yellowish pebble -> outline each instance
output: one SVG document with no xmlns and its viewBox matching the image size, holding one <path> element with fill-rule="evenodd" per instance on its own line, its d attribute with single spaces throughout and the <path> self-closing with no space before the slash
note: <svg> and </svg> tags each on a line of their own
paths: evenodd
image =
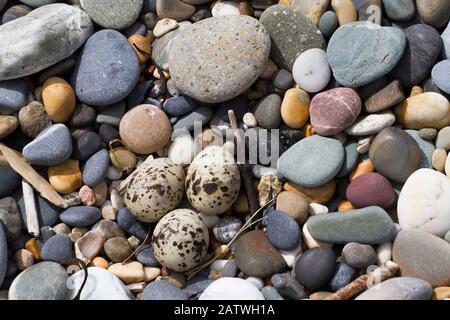
<svg viewBox="0 0 450 320">
<path fill-rule="evenodd" d="M 58 192 L 63 194 L 67 194 L 72 192 L 76 190 L 82 186 L 82 177 L 80 169 L 78 160 L 69 159 L 61 165 L 53 166 L 48 168 L 48 175 L 49 181 L 53 188 Z"/>
<path fill-rule="evenodd" d="M 54 122 L 62 123 L 68 121 L 72 114 L 75 109 L 76 103 L 76 98 L 75 93 L 73 89 L 68 82 L 61 78 L 57 77 L 51 77 L 44 82 L 42 93 L 42 97 L 44 106 L 47 113 L 50 119 Z"/>
<path fill-rule="evenodd" d="M 316 292 L 312 294 L 311 294 L 309 298 L 312 300 L 322 300 L 326 298 L 327 297 L 333 293 L 327 292 Z"/>
<path fill-rule="evenodd" d="M 297 88 L 293 88 L 288 90 L 285 94 L 281 107 L 281 115 L 284 122 L 291 128 L 295 129 L 299 129 L 303 127 L 307 121 L 309 117 L 310 98 L 307 92 L 303 90 Z"/>
<path fill-rule="evenodd" d="M 25 243 L 25 248 L 33 254 L 35 261 L 40 261 L 41 259 L 40 253 L 40 249 L 37 243 L 35 238 L 32 238 Z"/>
<path fill-rule="evenodd" d="M 354 208 L 351 202 L 347 200 L 344 200 L 339 204 L 338 209 L 339 212 L 343 212 L 353 210 Z"/>
<path fill-rule="evenodd" d="M 161 275 L 161 270 L 160 268 L 152 267 L 144 267 L 144 281 L 146 282 L 150 282 L 154 280 L 159 276 Z"/>
<path fill-rule="evenodd" d="M 108 269 L 109 265 L 108 261 L 102 257 L 97 256 L 91 261 L 90 266 L 97 267 L 105 269 Z"/>
<path fill-rule="evenodd" d="M 450 299 L 450 287 L 438 287 L 433 289 L 433 294 L 432 299 L 435 300 L 439 300 Z"/>
<path fill-rule="evenodd" d="M 412 97 L 423 93 L 424 92 L 422 88 L 422 87 L 415 85 L 417 86 L 413 86 L 411 90 L 410 97 Z"/>
<path fill-rule="evenodd" d="M 339 23 L 340 26 L 356 21 L 357 21 L 357 11 L 355 6 L 352 0 L 332 0 L 331 5 L 337 16 Z"/>
<path fill-rule="evenodd" d="M 355 179 L 363 174 L 367 173 L 372 172 L 374 171 L 374 167 L 373 164 L 370 159 L 367 159 L 358 164 L 350 175 L 349 177 L 350 181 L 354 180 Z"/>
</svg>

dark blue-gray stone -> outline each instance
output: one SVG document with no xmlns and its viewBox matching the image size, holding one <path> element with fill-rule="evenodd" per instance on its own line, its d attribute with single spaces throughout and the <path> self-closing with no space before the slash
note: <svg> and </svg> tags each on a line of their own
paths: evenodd
<svg viewBox="0 0 450 320">
<path fill-rule="evenodd" d="M 282 92 L 286 91 L 292 87 L 294 83 L 294 79 L 293 78 L 292 73 L 287 70 L 283 69 L 280 69 L 274 73 L 272 80 L 272 85 L 277 89 Z"/>
<path fill-rule="evenodd" d="M 95 153 L 101 149 L 102 145 L 102 141 L 99 135 L 92 131 L 88 131 L 80 136 L 76 141 L 73 146 L 73 150 L 72 157 L 77 160 L 84 161 L 88 159 Z"/>
<path fill-rule="evenodd" d="M 119 210 L 117 217 L 117 222 L 125 231 L 141 240 L 144 240 L 146 236 L 148 228 L 147 225 L 135 219 L 134 214 L 133 216 L 127 208 L 123 208 Z"/>
<path fill-rule="evenodd" d="M 442 41 L 439 33 L 432 27 L 425 24 L 417 24 L 407 28 L 404 32 L 407 39 L 406 49 L 402 57 L 390 74 L 390 78 L 399 80 L 404 87 L 409 87 L 417 84 L 424 80 L 430 72 L 440 54 L 442 46 Z"/>
<path fill-rule="evenodd" d="M 318 27 L 324 36 L 328 38 L 332 36 L 332 35 L 339 25 L 337 17 L 334 11 L 327 11 L 321 16 Z"/>
<path fill-rule="evenodd" d="M 80 56 L 72 76 L 72 84 L 76 92 L 78 99 L 89 105 L 109 105 L 123 100 L 133 89 L 137 83 L 140 73 L 139 63 L 135 52 L 131 45 L 121 33 L 113 30 L 106 29 L 97 32 L 88 39 Z"/>
<path fill-rule="evenodd" d="M 36 206 L 39 224 L 41 226 L 53 226 L 57 219 L 59 214 L 62 210 L 62 209 L 54 205 L 47 200 L 41 197 L 40 195 L 36 194 Z M 13 196 L 17 202 L 18 207 L 22 218 L 23 227 L 27 229 L 27 221 L 24 202 L 23 197 L 22 191 L 19 187 Z"/>
<path fill-rule="evenodd" d="M 173 131 L 180 129 L 184 129 L 190 131 L 194 130 L 194 126 L 197 122 L 197 125 L 204 125 L 209 122 L 213 115 L 213 111 L 211 107 L 201 106 L 196 109 L 188 114 L 180 118 L 173 127 Z"/>
<path fill-rule="evenodd" d="M 147 285 L 143 292 L 141 300 L 188 300 L 187 295 L 180 289 L 171 283 L 167 281 L 163 280 L 152 281 L 149 285 Z"/>
<path fill-rule="evenodd" d="M 273 245 L 279 249 L 284 250 L 291 250 L 295 249 L 298 245 L 300 241 L 301 233 L 300 228 L 297 222 L 291 217 L 285 213 L 278 211 L 273 211 L 269 213 L 265 221 L 266 228 L 266 232 L 269 240 Z"/>
<path fill-rule="evenodd" d="M 412 0 L 383 0 L 383 6 L 386 12 L 388 17 L 393 20 L 400 21 L 407 21 L 413 18 L 415 12 L 415 8 L 414 4 Z"/>
<path fill-rule="evenodd" d="M 68 289 L 67 282 L 68 276 L 64 268 L 57 263 L 48 261 L 36 264 L 28 268 L 17 276 L 11 285 L 8 296 L 10 300 L 63 300 L 67 299 L 68 293 Z"/>
<path fill-rule="evenodd" d="M 432 163 L 432 156 L 436 148 L 435 148 L 434 144 L 421 138 L 419 135 L 419 131 L 413 130 L 406 130 L 404 131 L 408 134 L 416 141 L 421 152 L 421 156 L 419 168 L 427 168 L 431 169 L 433 168 Z"/>
<path fill-rule="evenodd" d="M 6 235 L 3 224 L 0 220 L 0 286 L 2 285 L 5 278 L 8 264 L 8 249 Z"/>
<path fill-rule="evenodd" d="M 313 238 L 320 241 L 328 242 L 338 244 L 346 244 L 352 242 L 356 242 L 364 244 L 379 244 L 391 240 L 395 237 L 396 231 L 395 224 L 385 210 L 380 207 L 373 206 L 371 207 L 343 212 L 330 213 L 325 215 L 319 215 L 310 217 L 308 221 L 308 230 Z"/>
<path fill-rule="evenodd" d="M 96 118 L 96 122 L 99 123 L 103 124 L 104 123 L 109 124 L 117 128 L 119 127 L 120 121 L 126 111 L 126 106 L 124 101 L 120 101 L 120 102 L 110 105 L 103 107 L 100 113 L 98 114 Z"/>
<path fill-rule="evenodd" d="M 71 128 L 82 128 L 90 126 L 94 124 L 96 117 L 97 113 L 95 109 L 89 106 L 82 104 L 77 106 L 70 119 L 68 122 L 68 126 Z"/>
<path fill-rule="evenodd" d="M 75 206 L 67 209 L 59 215 L 60 220 L 66 224 L 73 227 L 87 227 L 93 225 L 100 220 L 101 216 L 100 210 L 96 207 L 86 206 Z"/>
<path fill-rule="evenodd" d="M 326 248 L 316 248 L 305 251 L 299 258 L 294 266 L 295 277 L 301 285 L 312 291 L 316 291 L 324 287 L 330 280 L 334 274 L 336 259 L 334 252 L 330 249 Z"/>
<path fill-rule="evenodd" d="M 0 166 L 0 198 L 7 197 L 5 196 L 10 196 L 18 186 L 21 180 L 21 178 L 11 167 L 7 166 Z"/>
<path fill-rule="evenodd" d="M 133 35 L 136 34 L 143 36 L 145 36 L 147 32 L 146 26 L 143 23 L 139 22 L 135 22 L 135 23 L 128 27 L 122 30 L 122 32 L 126 38 L 128 38 Z"/>
<path fill-rule="evenodd" d="M 318 135 L 314 135 L 298 142 L 281 155 L 278 161 L 277 167 L 281 174 L 289 180 L 303 187 L 311 188 L 321 186 L 332 180 L 338 173 L 341 169 L 344 162 L 345 153 L 343 145 L 337 140 L 330 138 L 322 137 Z"/>
<path fill-rule="evenodd" d="M 329 42 L 327 50 L 328 60 L 335 78 L 341 85 L 349 87 L 358 87 L 369 83 L 389 73 L 396 65 L 402 57 L 406 46 L 406 38 L 404 32 L 400 29 L 389 27 L 379 27 L 374 24 L 369 24 L 366 22 L 353 22 L 342 26 L 335 31 Z"/>
<path fill-rule="evenodd" d="M 433 67 L 432 74 L 432 79 L 433 81 L 439 88 L 441 90 L 448 94 L 450 94 L 450 59 L 448 59 L 440 62 Z"/>
<path fill-rule="evenodd" d="M 13 80 L 0 81 L 0 114 L 12 114 L 18 112 L 22 107 L 26 105 L 27 100 L 29 92 L 26 81 L 22 79 L 15 79 Z"/>
<path fill-rule="evenodd" d="M 234 277 L 237 275 L 238 269 L 235 259 L 231 259 L 227 261 L 222 269 L 222 273 L 223 277 Z"/>
<path fill-rule="evenodd" d="M 120 135 L 117 129 L 112 126 L 108 124 L 101 124 L 99 128 L 99 134 L 103 142 L 107 144 L 111 141 L 115 139 L 119 139 L 120 137 Z"/>
<path fill-rule="evenodd" d="M 54 166 L 62 163 L 68 160 L 72 153 L 72 139 L 68 128 L 63 124 L 54 124 L 42 132 L 31 142 L 25 146 L 22 153 L 26 160 L 32 164 L 42 166 Z"/>
<path fill-rule="evenodd" d="M 83 182 L 90 187 L 94 187 L 100 184 L 105 179 L 110 162 L 109 154 L 106 149 L 102 149 L 93 155 L 87 160 L 85 164 L 82 172 Z"/>
<path fill-rule="evenodd" d="M 335 292 L 349 284 L 352 281 L 358 276 L 358 272 L 354 269 L 345 263 L 341 262 L 337 265 L 337 266 L 336 270 L 330 282 L 330 288 L 331 288 L 333 292 Z"/>
<path fill-rule="evenodd" d="M 349 266 L 358 270 L 365 269 L 371 265 L 376 264 L 377 259 L 377 255 L 374 248 L 371 246 L 353 242 L 345 245 L 342 251 L 342 260 L 346 262 Z"/>
<path fill-rule="evenodd" d="M 281 274 L 276 274 L 271 277 L 271 281 L 273 286 L 283 297 L 288 299 L 299 300 L 307 298 L 309 296 L 305 293 L 304 289 L 296 279 L 289 273 L 285 273 Z"/>
<path fill-rule="evenodd" d="M 128 96 L 126 100 L 126 104 L 128 109 L 130 109 L 139 105 L 143 102 L 146 97 L 147 93 L 154 85 L 154 81 L 150 80 L 149 81 L 139 82 L 134 88 Z"/>
<path fill-rule="evenodd" d="M 265 286 L 261 291 L 261 292 L 266 300 L 284 300 L 283 298 L 274 287 L 270 286 Z"/>
<path fill-rule="evenodd" d="M 67 264 L 73 258 L 72 247 L 72 243 L 70 238 L 67 234 L 60 233 L 53 236 L 47 240 L 44 244 L 41 249 L 41 256 L 42 260 L 47 261 L 51 261 L 56 262 L 60 264 Z"/>
<path fill-rule="evenodd" d="M 278 128 L 281 122 L 281 105 L 282 101 L 279 95 L 275 94 L 272 94 L 267 96 L 260 100 L 253 111 L 255 117 L 259 126 L 266 129 L 274 129 Z"/>
<path fill-rule="evenodd" d="M 152 249 L 151 245 L 144 245 L 138 252 L 136 255 L 136 260 L 143 264 L 144 265 L 150 267 L 156 267 L 160 266 L 160 264 L 155 257 Z"/>
<path fill-rule="evenodd" d="M 351 172 L 355 167 L 359 158 L 359 154 L 357 150 L 358 144 L 359 143 L 351 141 L 344 144 L 345 155 L 344 162 L 341 169 L 337 175 L 340 178 L 345 176 Z"/>
<path fill-rule="evenodd" d="M 189 298 L 196 297 L 202 293 L 208 286 L 214 282 L 214 280 L 210 279 L 205 279 L 201 277 L 198 279 L 193 278 L 194 281 L 189 281 L 189 282 L 183 290 L 183 291 L 188 297 Z"/>
<path fill-rule="evenodd" d="M 185 96 L 175 96 L 177 97 L 172 97 L 166 100 L 163 106 L 164 111 L 168 114 L 172 116 L 180 116 L 185 114 L 195 109 L 198 105 L 198 103 L 193 99 L 189 97 Z"/>
</svg>

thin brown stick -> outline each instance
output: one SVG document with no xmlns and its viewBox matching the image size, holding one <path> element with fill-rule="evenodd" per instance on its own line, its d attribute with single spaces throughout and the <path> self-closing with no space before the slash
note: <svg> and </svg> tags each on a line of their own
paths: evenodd
<svg viewBox="0 0 450 320">
<path fill-rule="evenodd" d="M 147 242 L 150 236 L 151 232 L 151 225 L 149 225 L 147 233 L 145 238 L 141 244 L 134 250 L 132 254 L 130 254 L 123 262 L 122 260 L 122 265 L 127 263 L 133 256 L 140 252 L 140 250 Z"/>
</svg>

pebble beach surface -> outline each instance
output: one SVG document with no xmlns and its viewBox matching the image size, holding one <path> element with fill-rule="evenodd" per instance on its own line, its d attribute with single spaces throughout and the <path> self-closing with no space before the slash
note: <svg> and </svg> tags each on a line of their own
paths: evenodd
<svg viewBox="0 0 450 320">
<path fill-rule="evenodd" d="M 446 0 L 319 0 L 315 1 L 289 0 L 70 0 L 0 0 L 0 300 L 279 300 L 450 300 L 450 41 L 450 2 Z"/>
</svg>

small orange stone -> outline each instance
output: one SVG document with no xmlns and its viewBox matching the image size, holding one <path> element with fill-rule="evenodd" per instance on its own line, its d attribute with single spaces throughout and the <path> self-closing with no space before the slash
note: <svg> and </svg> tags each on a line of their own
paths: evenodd
<svg viewBox="0 0 450 320">
<path fill-rule="evenodd" d="M 68 82 L 61 78 L 57 77 L 51 77 L 45 81 L 43 86 L 42 97 L 45 109 L 50 119 L 54 122 L 62 123 L 69 120 L 76 106 L 76 98 L 75 93 L 73 89 Z"/>
<path fill-rule="evenodd" d="M 143 64 L 147 62 L 150 58 L 152 50 L 151 47 L 151 41 L 150 37 L 145 37 L 136 33 L 128 38 L 129 43 L 131 44 L 135 51 L 138 58 L 140 64 Z"/>
<path fill-rule="evenodd" d="M 304 188 L 295 184 L 291 182 L 284 183 L 284 190 L 289 191 L 296 192 L 300 194 L 306 198 L 310 203 L 315 203 L 324 204 L 328 202 L 333 198 L 336 188 L 336 182 L 337 181 L 333 180 L 322 186 L 314 188 Z"/>
<path fill-rule="evenodd" d="M 293 88 L 286 91 L 281 107 L 281 115 L 283 120 L 289 127 L 294 129 L 298 129 L 302 128 L 305 124 L 309 117 L 310 98 L 307 92 L 301 89 Z"/>
<path fill-rule="evenodd" d="M 350 175 L 349 178 L 350 181 L 352 181 L 363 174 L 371 172 L 374 172 L 374 167 L 370 159 L 367 159 L 357 165 L 356 167 Z"/>
<path fill-rule="evenodd" d="M 345 201 L 340 202 L 338 207 L 338 211 L 341 212 L 349 211 L 354 209 L 354 208 L 351 202 L 347 200 L 343 200 Z"/>
<path fill-rule="evenodd" d="M 82 177 L 80 169 L 78 160 L 69 159 L 65 162 L 59 165 L 50 167 L 48 169 L 48 175 L 49 181 L 53 188 L 58 192 L 63 194 L 67 194 L 72 192 L 76 190 L 82 186 Z"/>
<path fill-rule="evenodd" d="M 312 125 L 308 123 L 308 124 L 305 125 L 302 130 L 303 130 L 303 132 L 306 138 L 307 137 L 312 136 L 314 134 L 314 130 Z"/>
<path fill-rule="evenodd" d="M 423 93 L 423 89 L 421 87 L 416 85 L 417 86 L 413 86 L 411 90 L 410 97 L 412 97 Z"/>
<path fill-rule="evenodd" d="M 25 248 L 33 254 L 35 261 L 40 261 L 41 259 L 40 253 L 40 249 L 37 243 L 35 238 L 32 238 L 25 243 Z"/>
<path fill-rule="evenodd" d="M 90 266 L 99 267 L 104 269 L 108 269 L 109 265 L 108 261 L 102 257 L 97 256 L 91 261 Z"/>
</svg>

